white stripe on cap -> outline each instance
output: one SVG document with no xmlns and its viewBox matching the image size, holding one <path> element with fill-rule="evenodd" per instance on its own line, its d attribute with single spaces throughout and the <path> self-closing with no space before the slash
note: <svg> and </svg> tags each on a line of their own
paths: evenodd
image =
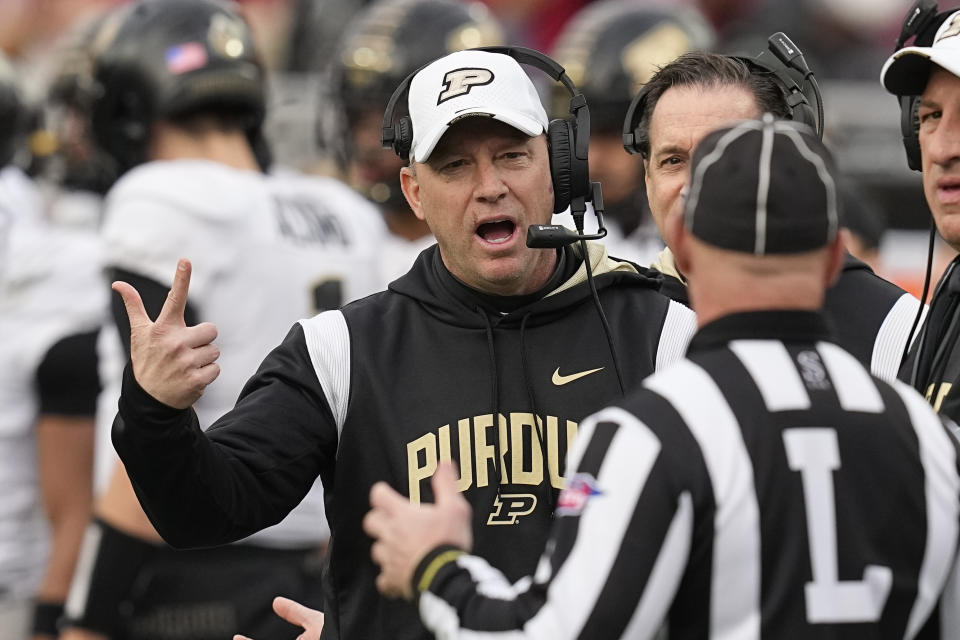
<svg viewBox="0 0 960 640">
<path fill-rule="evenodd" d="M 755 227 L 755 245 L 754 254 L 759 255 L 765 255 L 765 243 L 767 212 L 767 204 L 772 166 L 771 168 L 774 137 L 773 116 L 767 112 L 763 117 L 761 150 L 759 162 L 759 174 L 757 192 L 757 201 Z"/>
<path fill-rule="evenodd" d="M 832 238 L 837 234 L 838 221 L 836 187 L 834 181 L 821 156 L 810 149 L 807 143 L 794 127 L 785 123 L 775 123 L 777 131 L 785 134 L 791 139 L 802 156 L 814 166 L 827 191 L 827 212 L 829 228 L 827 238 Z"/>
</svg>

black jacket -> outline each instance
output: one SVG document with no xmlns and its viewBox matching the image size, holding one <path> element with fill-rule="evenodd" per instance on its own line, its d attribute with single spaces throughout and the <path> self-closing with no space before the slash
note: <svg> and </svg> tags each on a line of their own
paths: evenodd
<svg viewBox="0 0 960 640">
<path fill-rule="evenodd" d="M 582 261 L 572 249 L 564 257 L 574 275 L 548 293 L 505 314 L 494 310 L 497 300 L 474 293 L 448 274 L 435 246 L 421 254 L 411 271 L 383 292 L 298 323 L 248 382 L 235 408 L 203 435 L 191 410 L 175 411 L 153 400 L 139 388 L 128 369 L 112 437 L 146 511 L 159 532 L 171 545 L 183 547 L 224 544 L 279 521 L 305 494 L 318 473 L 324 483 L 331 534 L 324 638 L 429 638 L 412 607 L 380 598 L 374 587 L 376 569 L 369 558 L 370 541 L 360 528 L 372 483 L 383 480 L 414 500 L 432 500 L 429 479 L 439 459 L 450 456 L 460 464 L 464 493 L 475 509 L 475 551 L 514 579 L 532 572 L 548 535 L 567 448 L 581 418 L 622 396 L 617 363 L 625 389 L 634 387 L 656 367 L 680 358 L 693 329 L 693 313 L 657 293 L 658 278 L 627 263 L 611 261 L 597 244 L 590 249 L 596 286 L 610 330 L 609 342 L 583 274 Z M 539 437 L 533 416 L 545 426 Z"/>
<path fill-rule="evenodd" d="M 880 378 L 889 381 L 897 377 L 907 339 L 920 302 L 896 285 L 875 274 L 867 264 L 847 254 L 838 280 L 826 293 L 823 310 L 837 342 Z M 672 257 L 668 260 L 661 259 L 653 266 L 665 269 L 660 292 L 676 302 L 690 306 L 686 282 L 672 268 Z"/>
<path fill-rule="evenodd" d="M 912 362 L 907 363 L 905 374 L 911 385 L 927 398 L 937 411 L 949 417 L 955 422 L 960 422 L 960 394 L 951 388 L 960 380 L 960 340 L 960 273 L 958 257 L 951 262 L 937 286 L 930 304 L 928 315 L 919 338 L 915 342 Z"/>
</svg>

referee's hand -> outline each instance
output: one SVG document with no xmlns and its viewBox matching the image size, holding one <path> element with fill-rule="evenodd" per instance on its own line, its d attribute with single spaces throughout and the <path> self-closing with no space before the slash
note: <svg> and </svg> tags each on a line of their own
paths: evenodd
<svg viewBox="0 0 960 640">
<path fill-rule="evenodd" d="M 440 545 L 451 544 L 469 552 L 472 547 L 472 512 L 469 504 L 457 489 L 454 465 L 450 462 L 441 462 L 431 480 L 435 504 L 414 504 L 383 482 L 375 483 L 370 492 L 371 511 L 364 517 L 363 528 L 374 540 L 371 552 L 372 560 L 382 568 L 376 582 L 377 587 L 385 596 L 413 598 L 412 579 L 417 566 L 427 553 Z"/>
<path fill-rule="evenodd" d="M 220 369 L 216 362 L 220 354 L 219 348 L 211 342 L 217 337 L 217 328 L 211 323 L 202 323 L 192 327 L 185 326 L 184 315 L 191 272 L 191 262 L 182 258 L 178 263 L 172 287 L 156 321 L 151 321 L 145 310 L 141 297 L 135 288 L 126 282 L 118 281 L 111 286 L 123 299 L 131 328 L 131 360 L 134 376 L 141 387 L 155 399 L 171 407 L 182 409 L 189 407 L 201 396 L 205 388 L 219 375 Z"/>
</svg>

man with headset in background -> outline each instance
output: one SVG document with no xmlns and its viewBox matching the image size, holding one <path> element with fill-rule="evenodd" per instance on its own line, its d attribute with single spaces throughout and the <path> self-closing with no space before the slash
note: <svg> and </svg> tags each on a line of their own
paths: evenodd
<svg viewBox="0 0 960 640">
<path fill-rule="evenodd" d="M 421 617 L 439 640 L 498 638 L 645 640 L 662 637 L 815 640 L 825 638 L 902 638 L 954 640 L 960 625 L 960 463 L 960 445 L 916 391 L 897 381 L 883 382 L 835 342 L 821 310 L 825 291 L 842 267 L 845 252 L 838 231 L 837 174 L 829 153 L 811 128 L 764 115 L 762 121 L 743 121 L 707 134 L 691 157 L 691 187 L 682 212 L 669 214 L 666 227 L 679 264 L 688 274 L 699 327 L 684 360 L 651 376 L 628 399 L 588 417 L 570 455 L 568 483 L 559 499 L 551 538 L 533 576 L 510 584 L 481 558 L 470 556 L 469 506 L 456 492 L 452 468 L 444 466 L 434 478 L 435 505 L 413 505 L 383 483 L 374 486 L 364 529 L 376 538 L 371 554 L 382 569 L 376 584 L 383 593 L 415 600 Z"/>
<path fill-rule="evenodd" d="M 332 531 L 324 603 L 329 638 L 428 638 L 415 612 L 376 594 L 369 542 L 360 527 L 371 485 L 385 480 L 415 502 L 432 500 L 429 480 L 441 460 L 457 460 L 462 472 L 457 484 L 476 511 L 473 529 L 477 551 L 510 577 L 530 574 L 547 537 L 564 471 L 563 463 L 581 417 L 620 396 L 655 370 L 679 357 L 693 328 L 692 312 L 657 293 L 658 282 L 627 263 L 609 259 L 602 245 L 583 242 L 572 248 L 551 241 L 550 215 L 571 205 L 581 212 L 597 190 L 587 182 L 586 152 L 589 115 L 581 95 L 571 95 L 573 116 L 549 123 L 536 90 L 518 60 L 569 82 L 550 59 L 531 50 L 503 49 L 496 52 L 468 50 L 441 57 L 400 84 L 386 109 L 384 138 L 410 164 L 401 171 L 402 189 L 415 214 L 427 222 L 438 241 L 388 290 L 296 324 L 246 386 L 235 407 L 204 434 L 191 407 L 217 372 L 208 325 L 186 327 L 182 314 L 192 265 L 181 260 L 167 304 L 155 324 L 145 316 L 134 287 L 118 282 L 132 324 L 132 352 L 114 429 L 114 442 L 149 516 L 166 541 L 176 546 L 219 545 L 249 534 L 283 518 L 318 476 L 323 480 Z M 409 115 L 397 120 L 396 102 L 407 101 Z M 527 247 L 527 235 L 548 248 Z"/>
<path fill-rule="evenodd" d="M 910 168 L 921 171 L 925 197 L 939 235 L 955 250 L 960 249 L 960 99 L 960 11 L 937 12 L 937 4 L 931 0 L 915 2 L 906 17 L 898 48 L 915 35 L 915 45 L 899 49 L 886 61 L 881 72 L 881 82 L 888 91 L 900 97 L 903 114 L 902 128 Z M 943 274 L 931 300 L 928 316 L 914 347 L 914 357 L 901 374 L 939 411 L 955 421 L 960 419 L 960 395 L 951 388 L 960 378 L 960 305 L 960 271 L 957 267 L 960 258 L 955 258 Z"/>
<path fill-rule="evenodd" d="M 695 146 L 710 130 L 732 121 L 772 113 L 775 117 L 794 120 L 813 126 L 822 136 L 822 110 L 812 74 L 797 70 L 806 67 L 800 54 L 791 59 L 798 69 L 788 68 L 775 56 L 787 49 L 796 54 L 800 51 L 781 33 L 770 37 L 770 50 L 754 58 L 699 52 L 684 54 L 657 72 L 632 102 L 624 123 L 624 145 L 628 152 L 643 155 L 646 188 L 651 211 L 661 233 L 666 234 L 665 220 L 682 209 L 682 193 L 689 180 L 689 162 Z M 873 273 L 866 265 L 848 255 L 836 284 L 828 290 L 825 300 L 826 315 L 833 324 L 839 343 L 869 367 L 873 373 L 889 381 L 897 376 L 912 324 L 920 303 L 912 296 Z M 685 277 L 677 267 L 669 243 L 652 266 L 663 274 L 663 292 L 676 301 L 690 304 Z"/>
<path fill-rule="evenodd" d="M 91 71 L 85 99 L 96 145 L 108 156 L 115 181 L 106 198 L 102 233 L 107 274 L 136 284 L 151 318 L 159 314 L 181 251 L 193 255 L 200 271 L 188 298 L 180 300 L 187 321 L 220 329 L 216 344 L 207 345 L 204 357 L 215 358 L 222 347 L 227 372 L 196 404 L 201 428 L 232 406 L 248 374 L 296 320 L 376 290 L 376 248 L 385 231 L 377 211 L 342 182 L 288 172 L 270 174 L 262 126 L 265 113 L 265 76 L 249 28 L 232 3 L 215 0 L 138 1 L 118 8 L 104 18 L 93 40 Z M 226 637 L 240 627 L 268 638 L 292 631 L 269 610 L 269 597 L 278 592 L 322 606 L 321 562 L 327 536 L 321 484 L 304 486 L 305 498 L 282 523 L 236 544 L 213 550 L 175 551 L 165 546 L 140 507 L 122 465 L 110 455 L 108 477 L 98 497 L 66 608 L 69 627 L 62 638 L 146 638 L 167 640 Z M 117 335 L 100 353 L 117 353 L 105 392 L 113 419 L 131 332 L 118 297 L 114 302 Z"/>
<path fill-rule="evenodd" d="M 400 183 L 400 170 L 405 164 L 403 159 L 381 145 L 380 134 L 385 105 L 401 81 L 420 67 L 435 59 L 458 50 L 503 44 L 501 28 L 485 5 L 479 2 L 462 2 L 458 0 L 379 0 L 366 7 L 350 21 L 338 54 L 332 62 L 325 60 L 313 61 L 316 66 L 332 66 L 331 79 L 339 107 L 339 118 L 331 119 L 327 109 L 321 110 L 318 120 L 323 140 L 343 166 L 347 181 L 378 207 L 391 234 L 380 249 L 382 287 L 405 273 L 418 255 L 435 241 L 427 224 L 412 212 L 403 195 Z"/>
<path fill-rule="evenodd" d="M 603 184 L 604 214 L 608 234 L 603 241 L 611 255 L 645 265 L 652 263 L 664 245 L 649 210 L 643 180 L 643 165 L 641 159 L 623 154 L 622 135 L 623 118 L 634 96 L 658 69 L 683 53 L 696 50 L 710 50 L 715 40 L 714 30 L 694 7 L 649 6 L 629 0 L 604 0 L 588 4 L 571 18 L 557 39 L 553 54 L 585 96 L 590 107 L 591 125 L 589 156 L 591 178 Z M 551 112 L 558 117 L 566 113 L 567 100 L 562 87 L 557 84 L 551 94 Z M 570 214 L 561 214 L 555 221 L 570 226 Z"/>
</svg>

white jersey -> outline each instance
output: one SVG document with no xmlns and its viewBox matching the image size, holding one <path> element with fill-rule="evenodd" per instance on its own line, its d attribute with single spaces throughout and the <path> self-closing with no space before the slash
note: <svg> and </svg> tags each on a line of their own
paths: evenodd
<svg viewBox="0 0 960 640">
<path fill-rule="evenodd" d="M 390 283 L 410 271 L 417 257 L 423 251 L 437 242 L 432 233 L 412 241 L 393 234 L 389 234 L 380 252 L 380 268 L 381 288 L 385 288 Z"/>
<path fill-rule="evenodd" d="M 93 192 L 74 190 L 67 190 L 56 187 L 48 188 L 45 193 L 47 216 L 51 223 L 59 227 L 88 230 L 99 230 L 101 214 L 103 207 L 103 196 Z"/>
<path fill-rule="evenodd" d="M 297 321 L 379 290 L 377 253 L 387 231 L 377 210 L 359 195 L 335 179 L 285 172 L 270 176 L 202 160 L 150 162 L 127 173 L 107 195 L 103 232 L 107 266 L 123 269 L 170 287 L 178 258 L 190 258 L 193 268 L 188 301 L 201 321 L 213 322 L 218 328 L 221 374 L 194 406 L 204 428 L 232 408 L 245 382 Z M 310 495 L 281 523 L 251 537 L 260 545 L 281 546 L 315 544 L 327 536 L 319 480 Z"/>
<path fill-rule="evenodd" d="M 4 275 L 9 252 L 8 245 L 9 238 L 12 226 L 12 220 L 2 208 L 0 208 L 0 280 Z"/>
<path fill-rule="evenodd" d="M 34 182 L 19 169 L 14 167 L 0 168 L 0 277 L 2 277 L 7 264 L 10 259 L 10 249 L 9 244 L 12 231 L 15 222 L 39 222 L 42 218 L 42 199 L 39 190 Z"/>
<path fill-rule="evenodd" d="M 27 177 L 4 169 L 0 174 L 0 207 L 12 213 L 4 254 L 5 267 L 0 278 L 0 485 L 4 490 L 0 502 L 0 586 L 14 597 L 29 597 L 34 593 L 42 576 L 46 560 L 48 534 L 39 491 L 34 428 L 39 404 L 35 386 L 38 367 L 51 347 L 64 337 L 97 329 L 106 318 L 108 301 L 107 289 L 100 273 L 97 239 L 90 233 L 60 230 L 42 222 Z"/>
</svg>

